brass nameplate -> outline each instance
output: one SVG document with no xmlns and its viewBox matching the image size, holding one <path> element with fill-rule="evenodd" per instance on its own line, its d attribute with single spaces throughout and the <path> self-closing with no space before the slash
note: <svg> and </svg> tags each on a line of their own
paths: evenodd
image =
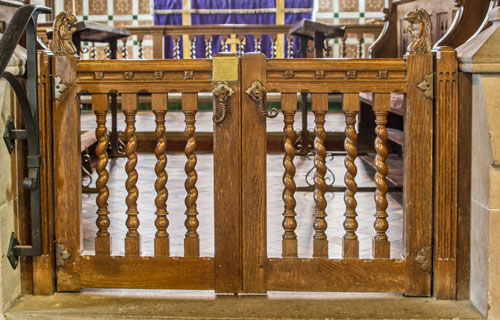
<svg viewBox="0 0 500 320">
<path fill-rule="evenodd" d="M 239 64 L 239 58 L 233 55 L 229 56 L 225 56 L 221 55 L 222 56 L 213 56 L 212 82 L 237 82 L 239 77 L 239 72 L 238 68 Z"/>
</svg>

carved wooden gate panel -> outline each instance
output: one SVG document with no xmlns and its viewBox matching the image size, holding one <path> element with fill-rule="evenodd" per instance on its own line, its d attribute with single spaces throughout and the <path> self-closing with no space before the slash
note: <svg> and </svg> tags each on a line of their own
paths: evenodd
<svg viewBox="0 0 500 320">
<path fill-rule="evenodd" d="M 406 59 L 332 60 L 299 59 L 292 61 L 267 59 L 261 54 L 246 54 L 242 59 L 242 90 L 246 90 L 242 98 L 242 159 L 243 282 L 243 292 L 292 291 L 342 291 L 401 292 L 407 295 L 425 296 L 431 294 L 432 248 L 432 150 L 433 128 L 432 78 L 433 66 L 432 55 L 428 52 L 424 54 L 409 54 Z M 296 189 L 293 142 L 295 134 L 293 127 L 298 92 L 312 93 L 312 111 L 315 119 L 314 162 L 316 172 L 314 180 L 314 217 L 309 227 L 313 229 L 313 258 L 299 258 L 296 230 L 297 226 L 294 195 Z M 341 259 L 329 259 L 329 245 L 327 235 L 325 184 L 325 118 L 328 108 L 328 93 L 341 93 L 343 97 L 343 112 L 345 116 L 345 144 L 346 190 L 344 195 L 345 211 L 336 213 L 344 216 L 343 253 Z M 374 201 L 376 206 L 373 222 L 375 233 L 372 242 L 372 259 L 359 259 L 359 242 L 357 233 L 356 190 L 356 119 L 359 109 L 359 95 L 362 91 L 374 93 L 373 108 L 376 118 L 376 138 L 374 146 L 376 171 Z M 387 210 L 387 134 L 386 125 L 391 93 L 406 93 L 408 103 L 405 114 L 404 184 L 404 252 L 401 258 L 391 258 L 387 230 L 389 225 Z M 277 111 L 266 111 L 266 92 L 281 92 L 281 110 L 284 119 L 283 198 L 284 205 L 281 258 L 269 258 L 267 252 L 266 191 L 266 123 L 267 119 L 276 116 Z"/>
<path fill-rule="evenodd" d="M 54 73 L 60 77 L 61 95 L 54 103 L 54 162 L 57 265 L 57 290 L 72 291 L 85 287 L 131 288 L 212 289 L 218 292 L 241 292 L 240 221 L 241 195 L 240 163 L 241 119 L 239 104 L 240 89 L 239 82 L 212 84 L 212 60 L 140 61 L 79 61 L 72 55 L 55 55 Z M 215 257 L 200 257 L 199 224 L 197 202 L 198 195 L 195 115 L 198 109 L 198 93 L 213 91 L 217 98 L 214 116 L 214 197 Z M 180 92 L 185 123 L 185 206 L 184 256 L 173 257 L 169 251 L 169 215 L 166 205 L 168 194 L 166 183 L 168 178 L 165 131 L 170 129 L 166 120 L 168 92 Z M 151 93 L 152 109 L 156 125 L 155 132 L 156 145 L 154 151 L 157 161 L 153 169 L 156 176 L 154 201 L 156 220 L 141 223 L 152 223 L 156 230 L 154 241 L 154 256 L 141 256 L 140 214 L 137 203 L 140 192 L 137 186 L 138 177 L 142 174 L 136 167 L 138 163 L 136 129 L 135 125 L 138 108 L 138 95 L 142 92 Z M 108 169 L 108 140 L 106 122 L 110 93 L 120 93 L 126 125 L 125 131 L 126 179 L 123 183 L 126 189 L 126 212 L 119 212 L 127 217 L 125 223 L 127 229 L 123 256 L 112 255 L 112 237 L 109 231 L 111 210 L 108 205 L 110 191 L 108 181 L 111 173 Z M 83 253 L 80 155 L 80 126 L 79 105 L 77 97 L 81 93 L 90 94 L 96 121 L 97 155 L 97 199 L 95 253 Z M 226 110 L 230 103 L 230 113 Z"/>
</svg>

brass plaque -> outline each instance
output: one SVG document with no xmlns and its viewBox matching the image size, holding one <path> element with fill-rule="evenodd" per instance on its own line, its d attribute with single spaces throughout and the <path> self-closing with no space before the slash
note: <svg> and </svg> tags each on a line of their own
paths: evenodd
<svg viewBox="0 0 500 320">
<path fill-rule="evenodd" d="M 237 82 L 239 79 L 239 58 L 234 55 L 217 55 L 213 57 L 212 80 L 214 82 Z"/>
</svg>

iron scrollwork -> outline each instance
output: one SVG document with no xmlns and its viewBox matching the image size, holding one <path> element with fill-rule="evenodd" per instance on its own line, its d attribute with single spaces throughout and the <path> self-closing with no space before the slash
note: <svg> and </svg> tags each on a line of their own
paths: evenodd
<svg viewBox="0 0 500 320">
<path fill-rule="evenodd" d="M 267 90 L 262 84 L 260 81 L 256 80 L 252 83 L 252 85 L 244 92 L 248 95 L 256 102 L 260 110 L 260 113 L 266 117 L 271 118 L 275 118 L 278 114 L 278 112 L 276 108 L 270 109 L 272 110 L 268 112 L 265 106 L 264 105 L 264 100 Z"/>
<path fill-rule="evenodd" d="M 227 103 L 229 99 L 235 92 L 228 84 L 227 82 L 221 82 L 216 85 L 212 92 L 217 99 L 217 101 L 221 108 L 221 112 L 220 116 L 214 115 L 213 117 L 213 121 L 218 124 L 223 122 L 225 120 L 227 113 L 227 107 L 228 109 Z"/>
</svg>

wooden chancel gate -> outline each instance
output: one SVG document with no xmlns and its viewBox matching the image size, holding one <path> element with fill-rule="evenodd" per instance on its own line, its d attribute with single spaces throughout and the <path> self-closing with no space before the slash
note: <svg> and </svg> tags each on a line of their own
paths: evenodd
<svg viewBox="0 0 500 320">
<path fill-rule="evenodd" d="M 79 61 L 68 44 L 55 44 L 51 70 L 58 84 L 52 109 L 55 233 L 57 265 L 57 290 L 72 291 L 90 287 L 121 288 L 211 289 L 218 293 L 264 293 L 268 291 L 339 291 L 394 292 L 422 296 L 431 295 L 432 247 L 432 225 L 433 57 L 426 46 L 417 46 L 403 59 L 293 59 L 267 59 L 261 54 L 246 54 L 241 58 L 225 54 L 217 55 L 213 60 Z M 325 195 L 325 120 L 329 93 L 342 93 L 345 118 L 346 183 L 344 216 L 343 255 L 341 259 L 329 259 L 325 208 L 328 204 Z M 314 161 L 316 169 L 314 195 L 315 214 L 310 220 L 313 237 L 313 257 L 298 257 L 296 229 L 293 128 L 298 92 L 312 93 L 312 108 L 315 120 Z M 186 196 L 184 256 L 170 256 L 167 209 L 166 160 L 165 118 L 168 92 L 181 92 L 186 126 Z M 356 123 L 360 92 L 374 92 L 373 112 L 376 116 L 376 176 L 373 251 L 373 259 L 360 259 L 356 216 Z M 196 208 L 197 190 L 195 119 L 199 92 L 214 92 L 214 221 L 215 257 L 200 257 L 197 215 L 205 214 Z M 281 92 L 281 111 L 284 116 L 284 198 L 282 258 L 269 258 L 266 251 L 266 120 L 276 112 L 266 110 L 266 92 Z M 139 195 L 135 128 L 138 93 L 150 92 L 156 124 L 156 165 L 150 168 L 156 173 L 156 198 L 151 207 L 156 206 L 156 220 L 140 223 L 152 223 L 157 230 L 154 240 L 154 256 L 141 256 L 137 199 Z M 404 247 L 402 256 L 396 259 L 390 257 L 390 243 L 388 239 L 386 142 L 387 134 L 385 126 L 390 104 L 390 93 L 406 93 L 404 168 Z M 124 256 L 112 255 L 110 224 L 108 205 L 108 168 L 106 115 L 108 108 L 108 95 L 112 92 L 119 92 L 125 117 L 126 189 L 127 218 Z M 79 135 L 80 127 L 78 96 L 81 92 L 91 94 L 97 125 L 97 202 L 95 254 L 82 251 L 82 209 Z M 438 90 L 440 95 L 450 94 L 448 90 Z"/>
</svg>

